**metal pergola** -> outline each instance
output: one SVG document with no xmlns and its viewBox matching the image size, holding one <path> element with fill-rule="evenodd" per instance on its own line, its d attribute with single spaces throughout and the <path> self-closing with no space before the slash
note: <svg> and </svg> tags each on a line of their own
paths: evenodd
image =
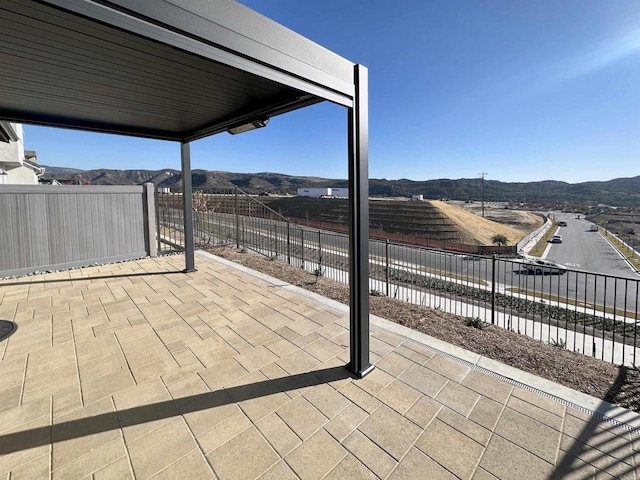
<svg viewBox="0 0 640 480">
<path fill-rule="evenodd" d="M 192 216 L 190 142 L 238 126 L 327 100 L 347 109 L 350 230 L 350 370 L 361 378 L 372 369 L 369 358 L 368 213 L 368 71 L 234 1 L 220 0 L 0 0 L 0 120 L 170 140 L 181 143 L 186 272 L 195 270 Z"/>
</svg>

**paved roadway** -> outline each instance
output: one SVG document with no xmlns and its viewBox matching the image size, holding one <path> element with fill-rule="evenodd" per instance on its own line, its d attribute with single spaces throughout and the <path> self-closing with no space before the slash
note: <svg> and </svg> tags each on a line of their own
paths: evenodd
<svg viewBox="0 0 640 480">
<path fill-rule="evenodd" d="M 576 214 L 567 214 L 559 213 L 555 215 L 557 221 L 567 221 L 567 227 L 558 227 L 558 232 L 563 238 L 563 243 L 550 245 L 546 258 L 571 268 L 608 275 L 633 279 L 640 278 L 620 255 L 605 239 L 600 233 L 588 231 L 592 223 L 582 219 L 576 219 Z"/>
</svg>

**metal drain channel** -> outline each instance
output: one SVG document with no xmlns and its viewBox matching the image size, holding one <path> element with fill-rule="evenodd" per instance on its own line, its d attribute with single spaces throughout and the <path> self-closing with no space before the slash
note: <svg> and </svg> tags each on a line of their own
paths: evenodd
<svg viewBox="0 0 640 480">
<path fill-rule="evenodd" d="M 625 423 L 589 409 L 564 399 L 548 393 L 492 371 L 486 368 L 479 366 L 460 358 L 446 352 L 441 351 L 436 348 L 419 342 L 411 338 L 403 337 L 408 341 L 425 347 L 437 354 L 441 355 L 457 363 L 464 365 L 487 375 L 493 377 L 517 387 L 524 389 L 536 394 L 547 398 L 574 409 L 595 417 L 600 420 L 604 421 L 622 428 L 636 435 L 640 435 L 640 429 L 631 426 Z"/>
</svg>

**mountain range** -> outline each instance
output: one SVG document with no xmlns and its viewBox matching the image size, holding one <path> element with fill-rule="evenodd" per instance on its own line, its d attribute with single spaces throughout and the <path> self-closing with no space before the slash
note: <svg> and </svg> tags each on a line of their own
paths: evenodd
<svg viewBox="0 0 640 480">
<path fill-rule="evenodd" d="M 566 182 L 552 180 L 535 182 L 503 182 L 492 180 L 468 179 L 439 179 L 420 181 L 406 179 L 392 180 L 371 178 L 369 183 L 370 195 L 376 197 L 410 197 L 414 195 L 423 195 L 425 199 L 480 200 L 482 192 L 485 201 L 503 201 L 550 206 L 605 205 L 640 208 L 640 176 L 629 178 L 619 178 L 607 181 L 596 181 L 570 184 Z M 298 188 L 347 187 L 348 183 L 346 179 L 331 179 L 316 177 L 294 176 L 276 173 L 237 173 L 202 170 L 192 170 L 192 183 L 194 188 L 233 188 L 237 186 L 248 193 L 296 194 Z M 115 170 L 109 169 L 83 170 L 61 167 L 45 166 L 44 180 L 56 179 L 68 183 L 106 185 L 137 185 L 150 182 L 162 187 L 179 188 L 182 180 L 180 171 L 171 169 L 153 170 Z"/>
</svg>

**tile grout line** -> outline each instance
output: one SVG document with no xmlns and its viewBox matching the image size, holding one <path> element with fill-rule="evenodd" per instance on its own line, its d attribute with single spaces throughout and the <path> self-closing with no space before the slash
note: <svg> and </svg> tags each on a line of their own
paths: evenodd
<svg viewBox="0 0 640 480">
<path fill-rule="evenodd" d="M 417 436 L 405 453 L 401 458 L 397 460 L 397 464 L 391 471 L 386 478 L 388 478 L 392 475 L 394 471 L 398 469 L 401 463 L 415 446 L 418 441 L 424 434 L 429 427 L 434 423 L 438 416 L 438 414 L 446 407 L 442 404 L 440 404 L 440 407 L 437 411 L 425 426 L 424 428 L 418 425 L 414 422 L 407 418 L 402 415 L 402 417 L 408 420 L 421 429 L 422 433 Z M 445 470 L 455 476 L 456 475 L 444 466 L 418 448 L 416 447 L 420 452 L 442 467 Z M 386 450 L 381 447 L 375 442 L 373 442 L 381 448 L 386 452 Z M 391 457 L 395 459 L 389 452 L 387 452 Z M 429 398 L 427 394 L 422 394 Z M 367 435 L 363 433 L 363 435 Z M 372 439 L 369 440 L 373 441 Z"/>
<path fill-rule="evenodd" d="M 22 382 L 20 394 L 20 398 L 18 406 L 22 406 L 23 404 L 23 399 L 26 381 L 27 370 L 28 366 L 29 356 L 30 354 L 27 352 L 25 359 L 25 363 Z"/>
<path fill-rule="evenodd" d="M 54 441 L 53 430 L 54 425 L 53 420 L 53 394 L 50 397 L 50 432 L 51 440 L 48 451 L 49 455 L 49 478 L 52 478 L 53 468 L 53 445 Z"/>
<path fill-rule="evenodd" d="M 115 403 L 115 399 L 114 399 L 113 395 L 110 395 L 111 404 L 116 414 L 116 419 L 117 417 L 120 433 L 120 437 L 124 446 L 126 454 L 127 461 L 132 478 L 134 479 L 136 478 L 131 459 L 129 448 L 125 437 L 120 418 L 120 413 Z M 91 474 L 93 478 L 95 472 Z"/>
<path fill-rule="evenodd" d="M 123 359 L 124 359 L 128 371 L 130 375 L 133 380 L 135 385 L 138 385 L 138 381 L 137 383 L 133 374 L 131 367 L 117 335 L 116 336 L 116 332 L 115 332 L 110 333 L 114 336 L 116 343 L 118 346 Z"/>
<path fill-rule="evenodd" d="M 493 427 L 489 430 L 490 432 L 489 438 L 487 440 L 486 445 L 483 445 L 483 450 L 474 469 L 472 473 L 472 479 L 479 467 L 485 454 L 489 444 L 493 438 L 495 430 L 499 422 L 499 421 L 507 407 L 507 402 L 512 395 L 513 389 L 513 385 L 511 391 L 505 401 L 502 405 L 502 408 L 500 414 L 497 419 Z"/>
<path fill-rule="evenodd" d="M 216 479 L 220 477 L 217 475 L 213 466 L 209 461 L 203 449 L 185 418 L 183 413 L 180 410 L 173 395 L 172 395 L 165 382 L 161 375 L 159 379 L 163 386 L 166 392 L 169 396 L 173 403 L 175 408 L 190 434 L 194 441 L 197 447 L 205 461 L 209 469 L 213 474 Z M 187 452 L 183 457 L 181 457 L 171 464 L 172 465 L 182 458 L 191 452 Z M 171 465 L 167 465 L 164 470 Z"/>
<path fill-rule="evenodd" d="M 564 432 L 565 423 L 567 414 L 567 408 L 568 407 L 564 406 L 564 411 L 562 416 L 562 420 L 560 429 L 560 433 L 556 449 L 554 460 L 554 465 L 555 467 L 558 463 L 559 457 L 561 449 L 563 435 L 565 435 Z"/>
<path fill-rule="evenodd" d="M 85 406 L 84 398 L 82 389 L 82 385 L 79 368 L 79 362 L 77 353 L 77 349 L 75 335 L 75 331 L 73 323 L 73 319 L 70 319 L 70 323 L 74 353 L 75 365 L 76 369 L 76 373 L 78 380 L 78 388 L 80 396 L 80 401 L 82 406 Z"/>
</svg>

